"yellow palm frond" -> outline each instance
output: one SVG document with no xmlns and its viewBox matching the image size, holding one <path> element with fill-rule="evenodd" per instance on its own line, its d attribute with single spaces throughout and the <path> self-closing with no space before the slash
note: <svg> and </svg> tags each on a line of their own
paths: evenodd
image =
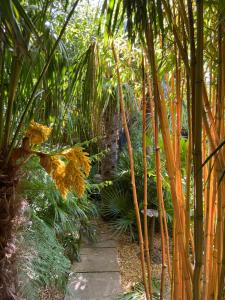
<svg viewBox="0 0 225 300">
<path fill-rule="evenodd" d="M 85 179 L 89 174 L 91 166 L 90 165 L 90 160 L 87 153 L 82 151 L 84 150 L 80 147 L 74 147 L 52 156 L 51 155 L 43 154 L 40 155 L 40 163 L 46 171 L 54 180 L 60 192 L 65 199 L 69 191 L 78 193 L 77 194 L 79 198 L 84 194 L 85 190 Z M 66 163 L 62 159 L 63 156 L 66 160 Z"/>
<path fill-rule="evenodd" d="M 31 122 L 26 133 L 26 138 L 27 136 L 30 140 L 30 144 L 41 144 L 47 140 L 52 130 L 52 128 L 50 128 L 41 124 L 37 123 L 33 121 L 31 121 Z"/>
</svg>

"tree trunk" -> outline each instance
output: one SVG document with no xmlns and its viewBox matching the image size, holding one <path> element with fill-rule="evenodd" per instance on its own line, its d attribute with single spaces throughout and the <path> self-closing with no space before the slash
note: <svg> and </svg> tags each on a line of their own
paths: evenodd
<svg viewBox="0 0 225 300">
<path fill-rule="evenodd" d="M 119 136 L 118 132 L 119 130 L 119 126 L 118 121 L 119 123 L 117 108 L 116 109 L 116 104 L 114 104 L 115 101 L 108 105 L 103 117 L 104 123 L 104 134 L 105 134 L 104 138 L 102 142 L 102 146 L 104 150 L 108 150 L 106 154 L 102 160 L 101 165 L 101 172 L 102 178 L 103 180 L 107 180 L 111 179 L 115 176 L 118 159 L 118 142 Z"/>
<path fill-rule="evenodd" d="M 14 256 L 16 248 L 15 247 L 15 242 L 13 236 L 13 232 L 15 228 L 18 221 L 18 211 L 20 206 L 20 202 L 16 194 L 16 188 L 18 181 L 18 175 L 15 169 L 11 166 L 7 166 L 5 169 L 1 168 L 0 171 L 0 299 L 3 300 L 15 299 L 16 289 L 16 270 L 14 270 L 13 265 Z"/>
</svg>

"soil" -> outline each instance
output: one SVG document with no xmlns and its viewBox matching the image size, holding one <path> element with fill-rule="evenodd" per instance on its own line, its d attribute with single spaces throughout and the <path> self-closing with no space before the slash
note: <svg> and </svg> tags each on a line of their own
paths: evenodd
<svg viewBox="0 0 225 300">
<path fill-rule="evenodd" d="M 120 270 L 121 270 L 121 281 L 124 292 L 128 292 L 132 290 L 133 287 L 142 280 L 142 275 L 140 255 L 140 250 L 139 245 L 135 242 L 131 242 L 129 236 L 124 235 L 119 238 L 119 245 L 118 249 Z M 152 277 L 156 283 L 160 284 L 161 271 L 162 267 L 161 262 L 161 241 L 160 234 L 156 233 L 154 238 L 153 245 L 153 250 L 151 255 Z M 166 278 L 165 282 L 166 290 L 168 290 L 169 283 L 169 279 L 168 272 L 166 272 Z"/>
<path fill-rule="evenodd" d="M 63 300 L 64 298 L 64 293 L 55 288 L 49 288 L 51 287 L 44 289 L 42 289 L 39 294 L 39 299 L 42 300 Z"/>
</svg>

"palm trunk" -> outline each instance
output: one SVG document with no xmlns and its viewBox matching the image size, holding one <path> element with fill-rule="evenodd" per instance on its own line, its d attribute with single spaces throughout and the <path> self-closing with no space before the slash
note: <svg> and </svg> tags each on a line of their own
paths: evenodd
<svg viewBox="0 0 225 300">
<path fill-rule="evenodd" d="M 4 66 L 5 52 L 5 48 L 4 44 L 0 42 L 0 149 L 2 148 L 3 136 L 3 130 L 4 124 L 3 120 L 4 110 Z"/>
<path fill-rule="evenodd" d="M 16 248 L 15 247 L 15 242 L 13 237 L 13 233 L 16 228 L 18 220 L 19 210 L 21 206 L 21 202 L 20 198 L 16 194 L 16 187 L 18 182 L 19 174 L 16 167 L 10 163 L 7 168 L 1 168 L 0 171 L 0 299 L 8 300 L 11 299 L 15 299 L 14 297 L 16 293 L 16 270 L 13 270 L 12 263 L 14 256 Z M 3 156 L 0 157 L 1 165 L 3 167 Z M 15 215 L 17 217 L 15 220 Z"/>
<path fill-rule="evenodd" d="M 18 83 L 22 65 L 21 63 L 21 59 L 22 58 L 17 55 L 12 58 L 11 69 L 11 74 L 9 90 L 8 103 L 6 115 L 5 125 L 4 136 L 3 147 L 4 145 L 4 151 L 7 151 L 8 144 L 9 144 L 11 128 L 12 124 L 12 113 L 14 101 L 16 96 L 17 88 Z"/>
<path fill-rule="evenodd" d="M 113 103 L 114 104 L 108 106 L 103 117 L 104 121 L 104 138 L 102 142 L 102 146 L 104 150 L 108 150 L 101 162 L 101 173 L 102 177 L 104 180 L 108 180 L 113 179 L 116 173 L 116 170 L 118 158 L 118 124 L 119 118 L 118 114 L 115 110 L 116 105 Z"/>
</svg>

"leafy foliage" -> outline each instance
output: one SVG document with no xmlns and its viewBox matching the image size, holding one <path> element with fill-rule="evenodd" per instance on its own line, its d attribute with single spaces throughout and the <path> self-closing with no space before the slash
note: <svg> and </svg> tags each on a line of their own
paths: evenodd
<svg viewBox="0 0 225 300">
<path fill-rule="evenodd" d="M 102 214 L 105 218 L 110 219 L 110 223 L 115 231 L 116 234 L 120 234 L 125 232 L 129 232 L 131 239 L 134 240 L 136 239 L 136 224 L 135 213 L 133 208 L 133 204 L 132 195 L 128 192 L 121 188 L 121 183 L 116 183 L 111 186 L 109 186 L 103 189 L 101 195 L 102 202 L 101 209 Z"/>
<path fill-rule="evenodd" d="M 50 133 L 53 129 L 32 121 L 27 131 L 22 143 L 22 147 L 17 148 L 13 150 L 13 155 L 11 161 L 13 165 L 18 165 L 17 160 L 23 157 L 26 160 L 22 162 L 24 163 L 31 155 L 36 155 L 40 157 L 40 163 L 47 173 L 52 177 L 56 184 L 63 197 L 66 198 L 68 192 L 76 192 L 79 197 L 83 196 L 85 189 L 85 178 L 89 175 L 91 167 L 90 165 L 90 161 L 88 157 L 88 153 L 84 152 L 81 147 L 75 147 L 64 150 L 53 155 L 41 152 L 33 151 L 32 148 L 33 145 L 41 144 L 48 139 Z"/>
<path fill-rule="evenodd" d="M 19 290 L 20 297 L 27 299 L 27 300 L 38 299 L 38 294 L 40 287 L 52 285 L 65 288 L 66 280 L 71 264 L 68 258 L 65 257 L 64 253 L 64 249 L 57 239 L 55 231 L 41 219 L 34 215 L 33 214 L 31 220 L 21 233 L 20 247 L 22 248 L 19 261 L 18 260 L 17 266 L 19 273 L 18 279 L 20 283 Z"/>
<path fill-rule="evenodd" d="M 71 261 L 75 259 L 79 259 L 79 253 L 82 235 L 90 239 L 95 239 L 95 228 L 91 223 L 91 219 L 95 218 L 98 214 L 96 206 L 90 201 L 87 193 L 79 200 L 74 193 L 68 194 L 67 201 L 64 201 L 60 193 L 57 189 L 52 179 L 44 170 L 40 165 L 37 157 L 33 157 L 25 166 L 26 178 L 21 183 L 19 187 L 22 191 L 28 202 L 27 217 L 28 221 L 20 234 L 19 245 L 21 249 L 21 253 L 18 259 L 18 268 L 20 284 L 20 294 L 27 299 L 36 299 L 40 288 L 50 285 L 56 286 L 64 289 L 66 284 Z M 88 189 L 92 190 L 92 184 L 88 184 Z"/>
<path fill-rule="evenodd" d="M 116 300 L 142 300 L 146 299 L 145 291 L 144 288 L 143 283 L 139 283 L 134 286 L 132 291 L 119 296 Z M 153 300 L 158 300 L 160 299 L 159 292 L 159 283 L 153 278 L 152 282 L 152 286 L 153 294 L 152 292 Z"/>
</svg>

